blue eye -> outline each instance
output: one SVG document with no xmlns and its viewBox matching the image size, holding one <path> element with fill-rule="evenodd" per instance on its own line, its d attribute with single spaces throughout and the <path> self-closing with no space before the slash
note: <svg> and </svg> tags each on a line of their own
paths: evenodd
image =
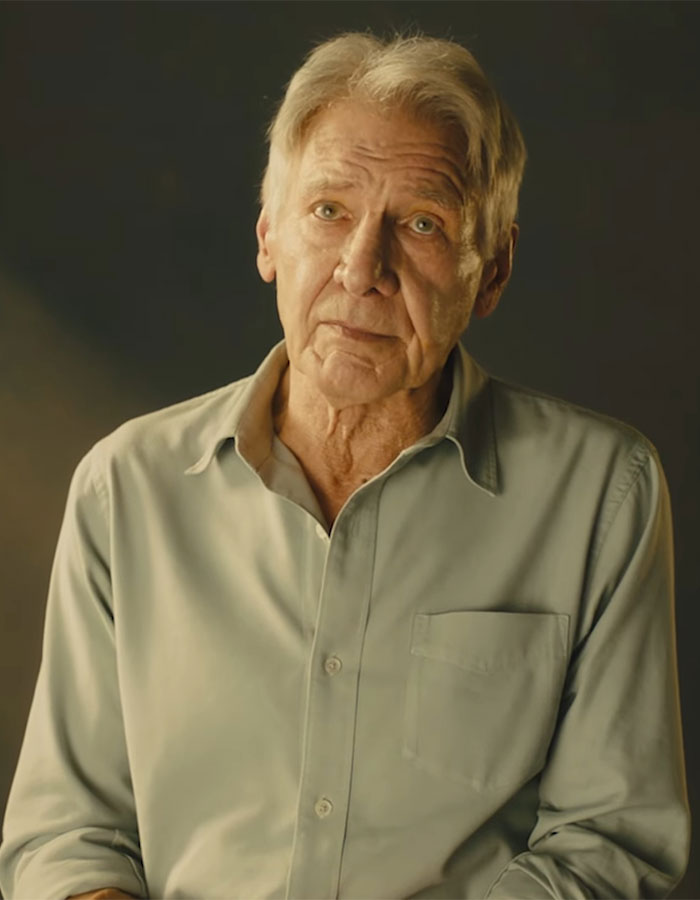
<svg viewBox="0 0 700 900">
<path fill-rule="evenodd" d="M 410 223 L 411 229 L 416 233 L 426 235 L 434 234 L 437 230 L 437 225 L 434 220 L 423 214 L 412 219 Z"/>
<path fill-rule="evenodd" d="M 315 207 L 314 212 L 315 215 L 320 218 L 327 221 L 333 221 L 339 218 L 342 214 L 339 205 L 329 202 L 325 202 Z"/>
</svg>

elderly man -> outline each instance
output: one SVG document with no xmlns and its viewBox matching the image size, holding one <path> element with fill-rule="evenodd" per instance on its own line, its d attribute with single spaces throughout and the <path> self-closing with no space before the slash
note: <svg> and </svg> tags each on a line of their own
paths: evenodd
<svg viewBox="0 0 700 900">
<path fill-rule="evenodd" d="M 128 423 L 91 449 L 74 475 L 51 582 L 42 668 L 7 812 L 1 868 L 5 897 L 378 898 L 662 897 L 669 892 L 687 863 L 688 825 L 674 651 L 669 498 L 655 449 L 627 425 L 488 376 L 457 343 L 471 318 L 492 312 L 512 271 L 517 194 L 526 154 L 518 127 L 469 52 L 453 43 L 418 37 L 387 41 L 352 33 L 320 45 L 294 76 L 274 122 L 258 229 L 258 271 L 276 286 L 284 337 L 251 378 Z"/>
</svg>

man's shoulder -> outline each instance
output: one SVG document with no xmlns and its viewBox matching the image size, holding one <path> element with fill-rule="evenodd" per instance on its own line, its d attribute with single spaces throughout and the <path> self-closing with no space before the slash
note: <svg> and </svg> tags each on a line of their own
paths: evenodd
<svg viewBox="0 0 700 900">
<path fill-rule="evenodd" d="M 489 376 L 493 400 L 494 423 L 500 447 L 509 446 L 517 450 L 544 454 L 545 458 L 551 455 L 563 462 L 567 457 L 576 457 L 583 466 L 595 458 L 600 462 L 616 459 L 629 461 L 631 456 L 641 462 L 651 457 L 658 462 L 658 452 L 651 440 L 633 425 L 612 416 L 557 396 L 495 376 Z"/>
<path fill-rule="evenodd" d="M 216 435 L 228 431 L 233 435 L 240 403 L 253 375 L 249 375 L 221 387 L 129 419 L 98 441 L 87 454 L 92 464 L 100 467 L 138 463 L 142 465 L 177 467 L 182 471 L 196 462 L 206 450 L 210 442 L 216 440 Z"/>
</svg>

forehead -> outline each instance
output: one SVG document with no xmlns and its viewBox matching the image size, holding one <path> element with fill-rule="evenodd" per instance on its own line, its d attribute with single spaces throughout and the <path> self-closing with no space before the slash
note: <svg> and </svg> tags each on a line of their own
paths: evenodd
<svg viewBox="0 0 700 900">
<path fill-rule="evenodd" d="M 457 128 L 426 120 L 401 109 L 382 111 L 358 102 L 345 101 L 326 109 L 315 117 L 297 156 L 297 174 L 302 182 L 322 178 L 326 175 L 335 178 L 345 176 L 350 183 L 361 183 L 394 174 L 428 183 L 456 192 L 463 203 L 466 195 L 465 163 L 466 159 L 465 143 Z"/>
</svg>

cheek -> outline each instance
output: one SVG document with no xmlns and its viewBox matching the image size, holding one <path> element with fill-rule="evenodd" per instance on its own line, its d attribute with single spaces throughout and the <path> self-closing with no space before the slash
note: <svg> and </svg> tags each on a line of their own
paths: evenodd
<svg viewBox="0 0 700 900">
<path fill-rule="evenodd" d="M 307 321 L 319 296 L 333 280 L 333 272 L 338 260 L 332 248 L 315 245 L 311 245 L 300 235 L 293 240 L 287 241 L 281 263 L 277 266 L 277 305 L 283 324 L 292 320 L 298 322 Z"/>
<path fill-rule="evenodd" d="M 459 255 L 453 270 L 454 276 L 448 290 L 435 300 L 431 310 L 433 315 L 432 322 L 435 333 L 443 341 L 452 341 L 457 339 L 467 326 L 478 291 L 481 276 L 482 266 L 480 257 L 471 250 L 465 248 Z"/>
<path fill-rule="evenodd" d="M 417 339 L 425 346 L 434 345 L 442 347 L 455 341 L 467 326 L 478 288 L 480 273 L 480 261 L 470 254 L 467 258 L 452 259 L 443 266 L 437 267 L 430 277 L 416 280 L 414 291 L 409 292 L 417 299 L 413 304 L 407 295 L 407 307 Z"/>
<path fill-rule="evenodd" d="M 331 233 L 331 229 L 326 230 L 315 228 L 306 219 L 291 222 L 286 230 L 283 252 L 284 265 L 291 281 L 308 284 L 312 280 L 321 280 L 333 271 L 339 257 L 337 236 Z"/>
<path fill-rule="evenodd" d="M 452 344 L 467 326 L 473 302 L 469 300 L 469 295 L 462 290 L 461 294 L 448 296 L 442 295 L 436 298 L 430 308 L 430 336 L 433 343 L 441 347 Z"/>
</svg>

